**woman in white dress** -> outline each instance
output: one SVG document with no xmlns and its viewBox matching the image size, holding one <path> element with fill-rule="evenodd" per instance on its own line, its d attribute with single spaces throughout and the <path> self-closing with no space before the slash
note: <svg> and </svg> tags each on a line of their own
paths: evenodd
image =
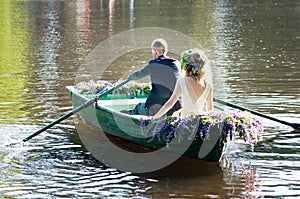
<svg viewBox="0 0 300 199">
<path fill-rule="evenodd" d="M 181 66 L 185 73 L 185 75 L 178 79 L 173 93 L 171 97 L 153 117 L 154 118 L 158 118 L 162 116 L 175 104 L 177 100 L 181 97 L 182 108 L 181 111 L 182 115 L 189 113 L 195 113 L 203 111 L 204 104 L 206 104 L 206 111 L 213 111 L 213 86 L 204 78 L 205 68 L 207 69 L 208 61 L 205 55 L 202 51 L 198 49 L 184 51 L 182 55 L 181 62 Z"/>
</svg>

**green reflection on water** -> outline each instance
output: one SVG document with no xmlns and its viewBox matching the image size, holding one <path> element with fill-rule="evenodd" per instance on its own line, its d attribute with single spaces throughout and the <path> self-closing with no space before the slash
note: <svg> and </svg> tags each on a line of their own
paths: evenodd
<svg viewBox="0 0 300 199">
<path fill-rule="evenodd" d="M 29 63 L 27 59 L 28 38 L 26 23 L 26 6 L 20 6 L 13 1 L 5 0 L 0 3 L 0 11 L 2 20 L 0 20 L 0 30 L 1 28 L 0 37 L 0 117 L 1 123 L 11 123 L 22 122 L 30 113 L 28 109 L 29 105 L 25 100 L 29 97 L 26 89 L 26 85 L 28 82 L 28 76 L 30 72 L 28 67 Z"/>
<path fill-rule="evenodd" d="M 211 2 L 203 3 L 195 1 L 190 1 L 188 2 L 179 0 L 165 1 L 151 1 L 141 0 L 139 1 L 135 1 L 135 16 L 134 27 L 163 27 L 178 31 L 186 34 L 196 40 L 205 48 L 209 45 L 211 33 L 210 31 L 212 23 L 210 23 L 213 11 L 213 3 Z M 165 38 L 166 40 L 169 38 Z"/>
</svg>

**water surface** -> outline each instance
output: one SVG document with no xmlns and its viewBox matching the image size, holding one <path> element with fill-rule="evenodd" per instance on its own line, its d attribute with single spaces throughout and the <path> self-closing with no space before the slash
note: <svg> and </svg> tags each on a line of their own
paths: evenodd
<svg viewBox="0 0 300 199">
<path fill-rule="evenodd" d="M 138 175 L 127 172 L 121 172 L 100 163 L 82 146 L 74 124 L 78 119 L 74 117 L 64 121 L 33 139 L 24 145 L 19 140 L 48 124 L 73 108 L 65 87 L 74 83 L 79 68 L 87 54 L 102 41 L 121 32 L 135 28 L 148 27 L 160 27 L 175 30 L 185 34 L 200 43 L 212 60 L 215 95 L 221 98 L 289 122 L 300 122 L 300 80 L 299 63 L 300 17 L 299 13 L 300 2 L 296 0 L 234 1 L 229 0 L 212 2 L 202 1 L 146 1 L 142 0 L 108 1 L 89 0 L 85 1 L 27 1 L 7 0 L 0 4 L 1 19 L 0 24 L 0 155 L 0 198 L 252 198 L 294 198 L 300 196 L 300 171 L 299 134 L 291 132 L 292 128 L 264 119 L 265 131 L 264 142 L 259 144 L 252 153 L 243 141 L 238 139 L 234 142 L 221 162 L 217 164 L 194 161 L 185 164 L 185 160 L 180 160 L 177 165 L 172 165 L 167 170 L 156 175 Z M 98 79 L 116 80 L 143 66 L 152 56 L 146 51 L 134 52 L 122 57 L 100 75 Z M 185 165 L 194 165 L 190 169 Z"/>
</svg>

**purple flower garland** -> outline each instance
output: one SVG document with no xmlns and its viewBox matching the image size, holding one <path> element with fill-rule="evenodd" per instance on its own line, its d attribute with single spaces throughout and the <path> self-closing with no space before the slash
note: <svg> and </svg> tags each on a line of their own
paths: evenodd
<svg viewBox="0 0 300 199">
<path fill-rule="evenodd" d="M 168 117 L 156 119 L 148 119 L 140 121 L 140 125 L 142 130 L 145 134 L 145 136 L 152 136 L 165 141 L 167 143 L 171 142 L 175 137 L 179 140 L 186 139 L 204 139 L 210 136 L 209 133 L 210 128 L 215 125 L 220 125 L 220 135 L 222 138 L 222 142 L 226 142 L 228 135 L 231 140 L 236 136 L 242 137 L 245 142 L 248 142 L 252 151 L 254 150 L 254 145 L 257 141 L 262 139 L 263 128 L 262 124 L 258 119 L 253 117 L 251 113 L 248 112 L 232 111 L 230 112 L 218 113 L 210 112 L 190 114 L 186 115 L 182 117 Z"/>
</svg>

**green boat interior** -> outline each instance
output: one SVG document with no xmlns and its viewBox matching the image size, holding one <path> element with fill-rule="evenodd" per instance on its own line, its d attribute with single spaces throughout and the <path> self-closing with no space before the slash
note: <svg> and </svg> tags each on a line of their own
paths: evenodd
<svg viewBox="0 0 300 199">
<path fill-rule="evenodd" d="M 123 112 L 121 113 L 126 113 L 134 108 L 136 104 L 145 102 L 147 97 L 147 95 L 140 95 L 133 97 L 131 97 L 127 95 L 122 95 L 106 94 L 108 95 L 101 96 L 97 103 L 98 105 L 114 111 Z M 85 94 L 83 95 L 89 99 L 92 99 L 99 95 L 100 94 Z M 221 107 L 215 104 L 214 106 L 214 110 L 217 111 L 224 111 L 224 108 Z"/>
</svg>

